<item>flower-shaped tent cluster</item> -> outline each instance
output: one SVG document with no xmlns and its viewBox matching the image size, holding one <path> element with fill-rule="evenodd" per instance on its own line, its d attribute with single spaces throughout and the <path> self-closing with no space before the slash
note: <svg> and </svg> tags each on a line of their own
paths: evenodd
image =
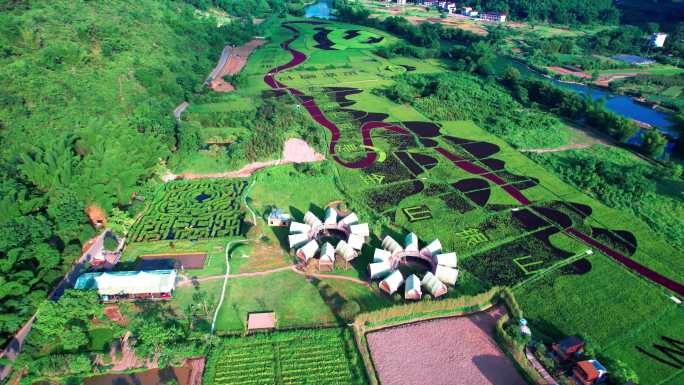
<svg viewBox="0 0 684 385">
<path fill-rule="evenodd" d="M 332 270 L 338 255 L 348 263 L 357 257 L 359 252 L 369 237 L 369 228 L 367 223 L 358 223 L 358 216 L 354 213 L 341 217 L 333 207 L 328 207 L 325 211 L 324 217 L 322 221 L 309 210 L 304 216 L 304 223 L 292 222 L 289 229 L 290 234 L 288 238 L 290 249 L 295 251 L 295 255 L 304 263 L 319 254 L 319 271 L 325 268 Z M 330 236 L 340 239 L 336 246 L 326 242 L 320 245 L 319 238 Z"/>
<path fill-rule="evenodd" d="M 455 285 L 458 277 L 456 252 L 443 253 L 440 241 L 436 239 L 423 248 L 419 250 L 419 240 L 415 233 L 409 233 L 405 238 L 403 247 L 389 235 L 382 240 L 382 249 L 375 249 L 373 261 L 369 266 L 369 272 L 371 279 L 381 279 L 378 287 L 390 294 L 394 294 L 403 283 L 405 299 L 416 300 L 422 298 L 422 286 L 434 297 L 438 297 L 447 293 L 447 285 Z M 411 274 L 406 280 L 398 268 L 401 263 L 406 262 L 407 258 L 414 258 L 426 262 L 430 267 L 421 280 L 417 275 Z"/>
</svg>

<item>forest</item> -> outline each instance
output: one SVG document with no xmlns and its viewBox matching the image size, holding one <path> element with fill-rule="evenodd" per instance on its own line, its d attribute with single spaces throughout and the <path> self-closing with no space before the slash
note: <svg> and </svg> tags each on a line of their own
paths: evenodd
<svg viewBox="0 0 684 385">
<path fill-rule="evenodd" d="M 249 19 L 217 28 L 214 20 L 196 17 L 192 6 L 178 1 L 140 2 L 131 0 L 112 2 L 103 7 L 98 2 L 58 0 L 5 3 L 0 19 L 0 146 L 0 213 L 0 340 L 4 340 L 21 326 L 81 252 L 81 243 L 95 234 L 83 210 L 91 204 L 108 211 L 114 207 L 127 207 L 133 193 L 144 193 L 147 180 L 154 175 L 160 163 L 175 151 L 179 134 L 170 110 L 202 86 L 203 77 L 213 66 L 225 43 L 239 44 L 253 35 L 254 27 Z"/>
</svg>

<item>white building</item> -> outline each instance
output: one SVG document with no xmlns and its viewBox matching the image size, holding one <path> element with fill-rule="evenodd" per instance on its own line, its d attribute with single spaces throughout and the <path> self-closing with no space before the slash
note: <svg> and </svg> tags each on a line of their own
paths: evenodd
<svg viewBox="0 0 684 385">
<path fill-rule="evenodd" d="M 650 38 L 650 45 L 653 47 L 661 48 L 663 47 L 668 36 L 668 34 L 664 33 L 656 32 L 658 33 L 653 33 Z"/>
</svg>

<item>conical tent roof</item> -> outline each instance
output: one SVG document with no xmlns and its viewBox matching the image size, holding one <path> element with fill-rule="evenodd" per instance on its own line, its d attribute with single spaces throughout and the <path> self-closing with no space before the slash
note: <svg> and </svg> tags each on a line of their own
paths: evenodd
<svg viewBox="0 0 684 385">
<path fill-rule="evenodd" d="M 458 275 L 458 270 L 446 266 L 438 265 L 436 269 L 435 276 L 441 281 L 446 284 L 455 285 Z"/>
<path fill-rule="evenodd" d="M 406 280 L 405 285 L 405 299 L 420 299 L 422 295 L 421 282 L 419 278 L 415 274 L 411 274 Z"/>
<path fill-rule="evenodd" d="M 384 278 L 392 272 L 391 265 L 387 262 L 378 262 L 369 264 L 369 274 L 372 279 L 380 278 Z"/>
<path fill-rule="evenodd" d="M 418 245 L 419 243 L 417 235 L 413 233 L 410 233 L 405 236 L 404 245 L 406 246 L 404 247 L 405 251 L 410 252 L 417 252 L 418 250 Z"/>
<path fill-rule="evenodd" d="M 439 239 L 435 239 L 429 244 L 424 248 L 428 251 L 429 255 L 433 255 L 441 253 L 442 249 L 442 247 L 441 243 Z"/>
<path fill-rule="evenodd" d="M 350 261 L 357 257 L 358 255 L 354 249 L 346 242 L 343 240 L 336 245 L 335 252 L 342 256 L 342 258 L 346 261 Z"/>
<path fill-rule="evenodd" d="M 323 263 L 324 262 L 334 263 L 335 259 L 335 250 L 333 246 L 329 243 L 327 242 L 321 247 L 320 259 Z"/>
<path fill-rule="evenodd" d="M 307 233 L 311 230 L 311 226 L 308 225 L 303 223 L 295 222 L 294 221 L 290 223 L 289 232 L 292 233 Z"/>
<path fill-rule="evenodd" d="M 306 261 L 314 257 L 319 248 L 319 246 L 316 240 L 311 240 L 301 248 L 297 251 L 297 256 L 304 259 Z"/>
<path fill-rule="evenodd" d="M 298 248 L 302 246 L 308 242 L 309 241 L 307 235 L 302 233 L 295 233 L 297 234 L 292 234 L 288 236 L 288 241 L 291 249 L 292 248 Z"/>
<path fill-rule="evenodd" d="M 382 281 L 380 282 L 379 287 L 385 291 L 389 294 L 392 294 L 397 291 L 400 285 L 404 282 L 404 278 L 399 270 L 396 270 L 388 276 Z"/>
<path fill-rule="evenodd" d="M 373 262 L 389 261 L 389 258 L 390 260 L 392 254 L 388 251 L 383 249 L 377 249 L 376 247 L 373 258 Z"/>
<path fill-rule="evenodd" d="M 457 257 L 455 252 L 450 252 L 452 253 L 439 254 L 436 256 L 437 264 L 453 268 L 457 268 Z"/>
<path fill-rule="evenodd" d="M 435 275 L 428 271 L 420 283 L 427 289 L 427 291 L 435 297 L 439 297 L 447 292 L 447 288 Z"/>
<path fill-rule="evenodd" d="M 324 222 L 327 225 L 332 225 L 337 224 L 337 217 L 338 215 L 336 210 L 331 207 L 327 207 L 325 211 Z"/>
<path fill-rule="evenodd" d="M 367 223 L 363 223 L 361 224 L 355 224 L 350 226 L 350 229 L 351 233 L 359 235 L 364 237 L 368 237 L 370 234 L 369 227 Z"/>
<path fill-rule="evenodd" d="M 383 239 L 382 244 L 383 249 L 387 250 L 391 253 L 394 254 L 403 251 L 403 249 L 400 244 L 393 239 L 393 238 L 388 235 Z"/>
<path fill-rule="evenodd" d="M 353 213 L 351 213 L 343 218 L 340 222 L 345 224 L 349 226 L 354 224 L 358 223 L 358 219 L 359 221 L 357 214 L 352 212 Z"/>
<path fill-rule="evenodd" d="M 319 218 L 316 217 L 312 212 L 308 211 L 307 211 L 304 216 L 304 222 L 310 226 L 313 227 L 318 227 L 322 225 L 322 223 Z"/>
</svg>

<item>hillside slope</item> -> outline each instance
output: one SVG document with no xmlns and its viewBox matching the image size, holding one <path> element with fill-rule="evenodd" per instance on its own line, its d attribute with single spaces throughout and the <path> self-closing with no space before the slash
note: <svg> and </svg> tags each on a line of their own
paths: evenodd
<svg viewBox="0 0 684 385">
<path fill-rule="evenodd" d="M 251 22 L 235 22 L 217 29 L 215 20 L 197 17 L 193 7 L 181 1 L 148 1 L 126 0 L 107 2 L 67 0 L 12 1 L 0 6 L 0 103 L 0 312 L 0 341 L 5 341 L 27 318 L 80 252 L 81 242 L 93 234 L 84 214 L 84 205 L 95 204 L 107 209 L 127 202 L 175 146 L 178 134 L 171 110 L 200 86 L 225 44 L 240 44 L 254 33 Z"/>
</svg>

